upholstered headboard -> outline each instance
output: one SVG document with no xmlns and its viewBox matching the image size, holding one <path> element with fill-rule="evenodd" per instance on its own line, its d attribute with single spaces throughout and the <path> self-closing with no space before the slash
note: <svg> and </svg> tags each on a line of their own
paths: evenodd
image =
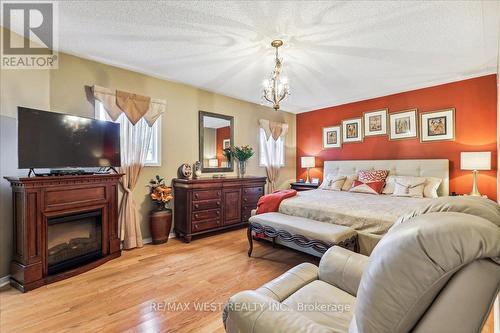
<svg viewBox="0 0 500 333">
<path fill-rule="evenodd" d="M 445 196 L 449 195 L 449 160 L 445 159 L 410 159 L 406 160 L 355 160 L 333 161 L 324 161 L 324 175 L 331 173 L 335 173 L 339 171 L 342 173 L 356 173 L 361 170 L 378 169 L 382 169 L 389 170 L 391 175 L 413 176 L 426 177 L 437 177 L 443 180 L 438 190 L 439 196 Z"/>
</svg>

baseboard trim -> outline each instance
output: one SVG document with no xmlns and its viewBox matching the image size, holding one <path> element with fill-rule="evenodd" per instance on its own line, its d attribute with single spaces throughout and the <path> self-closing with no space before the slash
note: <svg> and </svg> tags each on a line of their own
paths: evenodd
<svg viewBox="0 0 500 333">
<path fill-rule="evenodd" d="M 152 238 L 144 238 L 143 241 L 144 244 L 148 244 L 152 243 Z M 175 233 L 171 232 L 173 233 L 170 233 L 168 238 L 170 239 L 172 238 L 176 238 Z"/>
<path fill-rule="evenodd" d="M 0 287 L 2 287 L 8 284 L 10 280 L 10 275 L 6 275 L 8 276 L 0 277 Z"/>
</svg>

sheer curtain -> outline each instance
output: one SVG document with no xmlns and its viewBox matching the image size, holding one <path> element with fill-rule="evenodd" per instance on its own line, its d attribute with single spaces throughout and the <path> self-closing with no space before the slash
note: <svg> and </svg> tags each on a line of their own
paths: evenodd
<svg viewBox="0 0 500 333">
<path fill-rule="evenodd" d="M 119 172 L 124 174 L 120 181 L 124 192 L 120 205 L 119 218 L 120 238 L 123 242 L 123 248 L 128 249 L 143 246 L 142 235 L 140 228 L 140 222 L 132 192 L 134 189 L 141 171 L 144 166 L 151 139 L 152 129 L 144 119 L 140 119 L 134 126 L 123 113 L 116 121 L 120 123 L 121 145 L 121 165 Z"/>
<path fill-rule="evenodd" d="M 120 91 L 114 91 L 105 87 L 93 86 L 94 98 L 101 102 L 110 119 L 120 124 L 121 166 L 118 171 L 124 174 L 120 181 L 124 193 L 121 201 L 118 220 L 121 240 L 125 249 L 129 249 L 143 246 L 142 235 L 140 228 L 140 222 L 132 192 L 136 185 L 141 171 L 145 164 L 152 133 L 152 126 L 164 111 L 166 106 L 166 101 Z"/>
<path fill-rule="evenodd" d="M 261 133 L 261 149 L 263 149 L 264 157 L 265 157 L 262 162 L 265 166 L 268 179 L 268 193 L 272 193 L 276 188 L 276 183 L 279 177 L 279 172 L 284 163 L 284 151 L 285 147 L 283 143 L 286 134 L 288 130 L 288 124 L 269 121 L 261 119 L 259 122 L 261 129 L 264 133 Z"/>
</svg>

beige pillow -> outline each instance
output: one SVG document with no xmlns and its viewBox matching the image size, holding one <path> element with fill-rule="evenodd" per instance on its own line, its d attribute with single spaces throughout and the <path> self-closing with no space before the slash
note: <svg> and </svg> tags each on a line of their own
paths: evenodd
<svg viewBox="0 0 500 333">
<path fill-rule="evenodd" d="M 396 180 L 394 184 L 394 191 L 392 195 L 395 196 L 408 197 L 419 198 L 423 198 L 424 187 L 425 185 L 425 179 L 424 181 L 416 182 L 402 182 L 398 180 Z"/>
<path fill-rule="evenodd" d="M 354 181 L 355 180 L 357 180 L 357 174 L 352 174 L 350 175 L 341 175 L 346 177 L 346 179 L 343 185 L 341 190 L 344 191 L 349 191 L 351 188 Z"/>
<path fill-rule="evenodd" d="M 343 185 L 346 180 L 347 176 L 335 176 L 331 174 L 328 174 L 325 180 L 322 184 L 320 188 L 324 190 L 342 191 L 341 190 Z"/>
<path fill-rule="evenodd" d="M 423 195 L 424 197 L 433 198 L 437 198 L 438 196 L 437 190 L 442 182 L 442 179 L 434 177 L 427 177 L 405 176 L 399 176 L 389 175 L 386 180 L 386 184 L 382 193 L 385 194 L 393 194 L 395 189 L 395 182 L 398 181 L 404 185 L 421 182 L 425 182 L 424 186 Z"/>
</svg>

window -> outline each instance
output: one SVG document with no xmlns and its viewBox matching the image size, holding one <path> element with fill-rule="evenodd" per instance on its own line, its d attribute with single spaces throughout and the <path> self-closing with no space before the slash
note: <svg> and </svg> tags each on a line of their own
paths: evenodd
<svg viewBox="0 0 500 333">
<path fill-rule="evenodd" d="M 161 119 L 161 115 L 156 121 L 152 127 L 151 142 L 150 142 L 145 164 L 145 166 L 161 166 Z M 105 110 L 103 104 L 96 100 L 95 103 L 95 118 L 99 120 L 105 120 L 112 121 Z"/>
<path fill-rule="evenodd" d="M 260 166 L 264 167 L 268 165 L 266 153 L 266 149 L 265 145 L 270 148 L 272 137 L 270 137 L 267 141 L 266 136 L 264 129 L 260 128 L 259 137 L 259 162 Z M 283 138 L 279 137 L 277 141 L 278 153 L 280 157 L 279 165 L 284 167 L 285 163 L 285 146 Z"/>
</svg>

